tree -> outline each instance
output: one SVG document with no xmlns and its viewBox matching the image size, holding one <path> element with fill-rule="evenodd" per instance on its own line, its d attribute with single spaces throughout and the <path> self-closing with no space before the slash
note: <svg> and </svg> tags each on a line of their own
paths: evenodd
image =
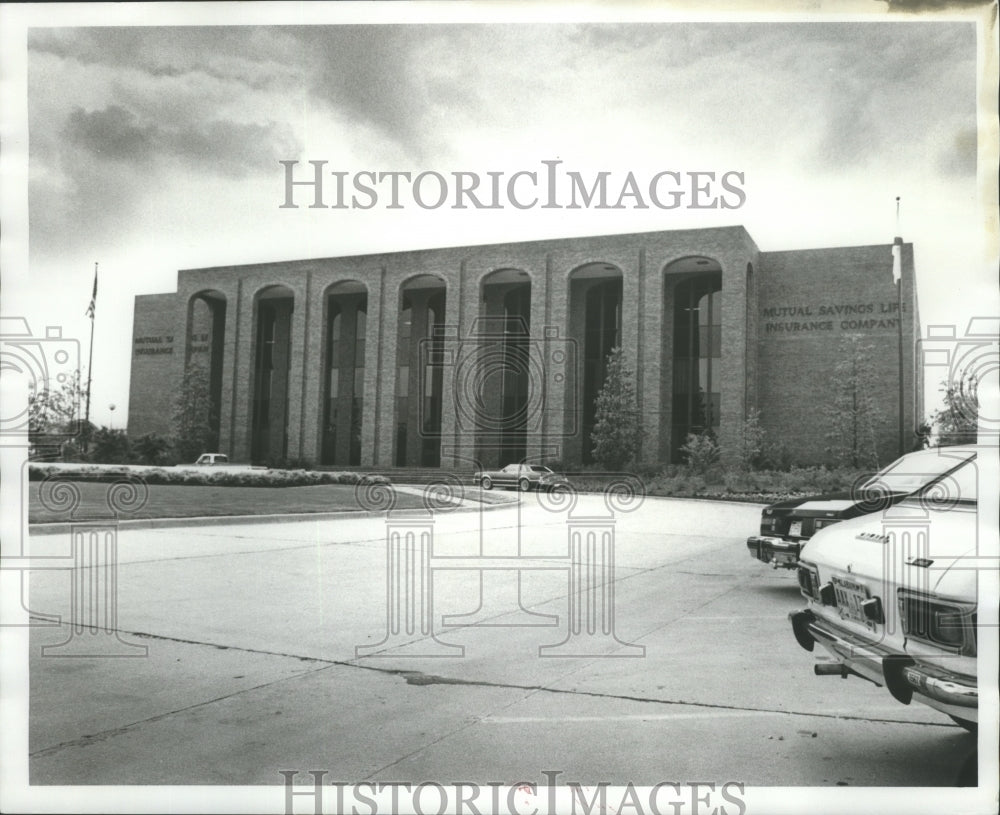
<svg viewBox="0 0 1000 815">
<path fill-rule="evenodd" d="M 742 439 L 738 464 L 742 471 L 750 471 L 755 465 L 759 465 L 765 441 L 765 432 L 760 423 L 760 410 L 750 408 L 744 421 Z"/>
<path fill-rule="evenodd" d="M 169 439 L 156 433 L 147 433 L 140 437 L 131 444 L 131 452 L 134 459 L 140 464 L 159 465 L 165 463 L 171 445 Z"/>
<path fill-rule="evenodd" d="M 945 408 L 936 410 L 931 416 L 931 424 L 936 432 L 938 446 L 947 446 L 963 444 L 972 444 L 977 442 L 979 405 L 978 398 L 978 380 L 974 373 L 962 371 L 956 379 L 942 382 L 941 387 Z"/>
<path fill-rule="evenodd" d="M 80 371 L 76 370 L 55 389 L 48 387 L 48 382 L 32 386 L 28 395 L 28 413 L 29 453 L 31 458 L 59 459 L 63 445 L 68 439 L 82 435 L 86 429 L 80 426 L 80 406 L 83 396 Z"/>
<path fill-rule="evenodd" d="M 212 407 L 209 390 L 209 372 L 201 363 L 193 362 L 186 369 L 179 392 L 176 398 L 173 415 L 174 445 L 177 456 L 182 461 L 193 461 L 202 453 L 213 449 L 217 442 L 212 429 L 211 418 Z"/>
<path fill-rule="evenodd" d="M 89 453 L 89 460 L 96 463 L 111 464 L 118 464 L 127 463 L 130 457 L 129 444 L 125 431 L 101 426 L 94 432 L 92 440 L 92 447 Z"/>
<path fill-rule="evenodd" d="M 831 380 L 838 383 L 833 400 L 825 407 L 827 450 L 840 465 L 856 468 L 878 468 L 878 429 L 883 417 L 877 399 L 879 384 L 875 371 L 876 350 L 873 344 L 864 340 L 861 335 L 849 335 L 841 341 L 839 359 L 831 372 Z"/>
<path fill-rule="evenodd" d="M 593 455 L 597 462 L 611 470 L 616 470 L 637 458 L 641 448 L 643 432 L 637 402 L 632 372 L 626 365 L 621 347 L 612 348 L 607 358 L 604 383 L 595 400 L 595 422 L 591 436 Z"/>
</svg>

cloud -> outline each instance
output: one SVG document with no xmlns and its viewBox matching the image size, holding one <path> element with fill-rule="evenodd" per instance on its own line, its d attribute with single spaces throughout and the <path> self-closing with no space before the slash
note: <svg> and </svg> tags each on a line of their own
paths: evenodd
<svg viewBox="0 0 1000 815">
<path fill-rule="evenodd" d="M 343 158 L 360 167 L 447 170 L 449 160 L 517 163 L 555 157 L 657 167 L 704 161 L 706 170 L 726 166 L 759 170 L 774 178 L 856 177 L 877 170 L 948 176 L 972 172 L 975 165 L 975 32 L 970 24 L 826 23 L 816 24 L 416 25 L 34 29 L 29 35 L 32 225 L 56 241 L 81 227 L 123 220 L 138 205 L 154 209 L 156 189 L 195 177 L 229 181 L 276 177 L 277 160 L 300 158 Z M 99 200 L 101 215 L 88 208 Z"/>
<path fill-rule="evenodd" d="M 346 25 L 342 26 L 285 28 L 280 30 L 289 39 L 295 58 L 305 73 L 310 97 L 326 106 L 337 116 L 355 126 L 358 131 L 373 130 L 418 161 L 438 145 L 442 137 L 447 138 L 447 127 L 431 127 L 441 111 L 458 107 L 467 111 L 478 105 L 478 97 L 462 72 L 444 73 L 438 69 L 462 44 L 468 35 L 467 26 Z"/>
<path fill-rule="evenodd" d="M 139 126 L 133 113 L 117 105 L 112 105 L 101 111 L 88 112 L 77 106 L 70 114 L 63 133 L 69 144 L 93 155 L 110 160 L 143 163 L 149 160 L 154 150 L 157 137 L 157 127 L 153 125 Z"/>
<path fill-rule="evenodd" d="M 215 120 L 177 124 L 153 123 L 140 124 L 136 114 L 117 105 L 111 105 L 103 110 L 88 112 L 77 106 L 70 114 L 63 133 L 70 148 L 75 148 L 72 164 L 77 165 L 88 157 L 98 160 L 144 165 L 178 160 L 194 169 L 239 177 L 255 172 L 271 172 L 279 159 L 299 149 L 288 125 L 273 122 L 261 123 Z"/>
</svg>

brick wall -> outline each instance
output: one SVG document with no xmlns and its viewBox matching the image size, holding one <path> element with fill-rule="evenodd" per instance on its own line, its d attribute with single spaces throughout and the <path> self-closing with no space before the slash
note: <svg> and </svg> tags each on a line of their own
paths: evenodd
<svg viewBox="0 0 1000 815">
<path fill-rule="evenodd" d="M 129 408 L 128 433 L 134 439 L 147 433 L 171 434 L 174 385 L 179 382 L 184 360 L 184 324 L 178 324 L 176 310 L 177 296 L 172 294 L 141 295 L 135 298 Z"/>
<path fill-rule="evenodd" d="M 756 403 L 771 438 L 783 438 L 803 462 L 824 460 L 822 429 L 816 419 L 833 388 L 829 375 L 839 336 L 854 329 L 841 327 L 842 320 L 892 318 L 878 309 L 895 303 L 889 246 L 761 253 L 742 226 L 451 248 L 180 271 L 177 294 L 136 297 L 136 336 L 186 336 L 191 300 L 206 289 L 226 302 L 221 393 L 220 447 L 238 461 L 248 460 L 257 295 L 271 285 L 286 285 L 294 298 L 290 343 L 288 455 L 318 461 L 321 441 L 325 292 L 340 281 L 361 281 L 368 297 L 362 466 L 388 466 L 393 461 L 396 336 L 402 284 L 417 274 L 440 276 L 447 288 L 446 321 L 451 346 L 468 342 L 482 310 L 482 281 L 495 270 L 514 269 L 526 272 L 531 283 L 531 338 L 547 363 L 530 396 L 541 408 L 528 442 L 529 456 L 573 460 L 581 451 L 577 400 L 583 337 L 571 336 L 570 293 L 573 272 L 591 264 L 605 264 L 620 272 L 623 284 L 622 346 L 635 377 L 646 434 L 645 460 L 665 460 L 670 435 L 670 287 L 664 284 L 665 271 L 673 262 L 696 256 L 710 258 L 722 277 L 722 422 L 719 435 L 728 455 L 739 446 L 746 411 Z M 173 354 L 133 356 L 130 432 L 170 429 L 163 405 L 180 381 L 183 356 L 179 345 Z M 442 427 L 443 465 L 469 469 L 475 454 L 475 438 L 451 394 L 463 394 L 452 365 L 445 369 Z M 895 329 L 876 325 L 860 329 L 887 348 L 879 361 L 880 401 L 893 410 L 897 383 Z M 904 301 L 913 305 L 911 245 L 904 246 Z M 871 304 L 871 312 L 819 316 L 819 308 Z M 570 367 L 554 362 L 553 351 L 580 341 Z M 832 321 L 830 328 L 804 330 L 775 328 L 775 324 Z M 904 313 L 906 349 L 913 349 L 912 306 Z M 912 352 L 907 350 L 906 394 L 912 395 Z M 896 439 L 891 421 L 883 430 L 886 452 Z M 912 399 L 908 399 L 907 428 L 913 427 Z"/>
<path fill-rule="evenodd" d="M 881 417 L 878 427 L 880 463 L 894 459 L 898 451 L 899 375 L 898 346 L 898 293 L 892 278 L 892 258 L 890 245 L 871 246 L 761 253 L 758 279 L 757 328 L 759 335 L 757 390 L 762 424 L 771 441 L 782 441 L 801 463 L 822 463 L 828 460 L 824 409 L 843 385 L 833 377 L 834 366 L 847 353 L 844 340 L 852 334 L 880 350 L 874 360 L 875 395 Z M 904 423 L 906 451 L 912 447 L 914 422 L 913 391 L 914 294 L 912 245 L 906 243 L 903 254 Z"/>
</svg>

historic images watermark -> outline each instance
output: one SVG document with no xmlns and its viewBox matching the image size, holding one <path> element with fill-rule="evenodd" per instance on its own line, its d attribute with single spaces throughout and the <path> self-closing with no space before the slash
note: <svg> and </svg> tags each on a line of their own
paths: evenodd
<svg viewBox="0 0 1000 815">
<path fill-rule="evenodd" d="M 328 160 L 282 160 L 284 197 L 280 209 L 298 209 L 301 205 L 310 209 L 357 210 L 418 208 L 422 209 L 529 210 L 533 209 L 662 210 L 687 209 L 691 210 L 738 209 L 746 203 L 745 173 L 734 170 L 681 171 L 669 168 L 651 174 L 615 173 L 606 170 L 584 172 L 562 168 L 560 159 L 540 160 L 540 168 L 511 171 L 451 171 L 443 173 L 429 169 L 421 172 L 373 170 L 347 171 L 327 168 Z"/>
<path fill-rule="evenodd" d="M 148 486 L 136 476 L 117 474 L 107 479 L 103 509 L 81 514 L 81 489 L 77 483 L 56 472 L 37 482 L 30 481 L 25 461 L 16 484 L 17 530 L 4 531 L 19 542 L 16 549 L 6 544 L 0 554 L 0 571 L 14 578 L 27 623 L 4 620 L 2 626 L 62 626 L 62 616 L 28 608 L 24 601 L 29 572 L 47 570 L 66 571 L 69 576 L 69 614 L 67 640 L 42 647 L 43 657 L 146 657 L 149 647 L 129 642 L 118 631 L 118 517 L 142 509 L 148 498 Z M 24 318 L 4 318 L 0 341 L 0 366 L 5 380 L 4 413 L 0 422 L 0 445 L 7 451 L 29 452 L 38 445 L 58 447 L 81 434 L 79 392 L 69 386 L 80 365 L 79 342 L 63 336 L 60 326 L 47 326 L 44 336 L 35 336 Z M 62 516 L 69 525 L 69 548 L 63 553 L 32 554 L 27 544 L 25 531 L 27 527 L 25 484 L 37 483 L 39 503 L 48 511 Z M 43 425 L 37 412 L 58 400 L 61 421 Z"/>
<path fill-rule="evenodd" d="M 326 812 L 371 815 L 382 813 L 413 813 L 417 815 L 485 815 L 603 815 L 607 813 L 631 812 L 635 815 L 746 815 L 745 786 L 742 782 L 663 781 L 653 785 L 586 783 L 562 779 L 563 770 L 544 770 L 542 784 L 524 780 L 512 783 L 498 782 L 413 783 L 381 782 L 346 783 L 326 780 L 330 770 L 286 770 L 278 771 L 284 780 L 284 815 L 321 815 Z"/>
</svg>

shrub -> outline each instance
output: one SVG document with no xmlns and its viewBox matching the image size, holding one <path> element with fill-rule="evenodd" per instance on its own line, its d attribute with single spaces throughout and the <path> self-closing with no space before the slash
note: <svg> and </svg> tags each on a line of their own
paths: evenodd
<svg viewBox="0 0 1000 815">
<path fill-rule="evenodd" d="M 116 464 L 126 463 L 130 457 L 128 440 L 125 431 L 102 427 L 96 430 L 92 439 L 92 446 L 88 456 L 89 460 L 97 463 Z"/>
<path fill-rule="evenodd" d="M 629 470 L 637 476 L 646 482 L 650 482 L 654 480 L 664 473 L 665 468 L 663 462 L 641 462 L 633 465 Z"/>
<path fill-rule="evenodd" d="M 154 433 L 146 433 L 130 444 L 133 462 L 141 464 L 156 465 L 166 464 L 171 448 L 171 441 L 167 437 Z"/>
<path fill-rule="evenodd" d="M 33 466 L 29 468 L 29 479 L 40 480 L 51 474 L 67 480 L 106 480 L 110 476 L 127 473 L 152 485 L 280 487 L 307 486 L 325 484 L 357 484 L 363 474 L 354 472 L 336 472 L 296 470 L 232 469 L 233 470 L 208 468 L 198 469 L 158 467 L 141 468 L 136 466 L 130 469 L 103 466 L 89 466 L 80 468 L 62 469 L 57 466 Z"/>
<path fill-rule="evenodd" d="M 689 467 L 696 472 L 704 472 L 719 461 L 720 449 L 711 431 L 706 431 L 699 434 L 688 434 L 684 445 L 679 448 L 684 456 Z"/>
<path fill-rule="evenodd" d="M 782 440 L 768 441 L 764 443 L 756 464 L 757 469 L 785 471 L 790 470 L 793 464 L 792 452 Z"/>
<path fill-rule="evenodd" d="M 748 412 L 743 424 L 742 442 L 739 450 L 738 465 L 742 471 L 747 471 L 754 467 L 759 466 L 765 438 L 765 432 L 760 423 L 760 410 L 753 409 Z"/>
</svg>

